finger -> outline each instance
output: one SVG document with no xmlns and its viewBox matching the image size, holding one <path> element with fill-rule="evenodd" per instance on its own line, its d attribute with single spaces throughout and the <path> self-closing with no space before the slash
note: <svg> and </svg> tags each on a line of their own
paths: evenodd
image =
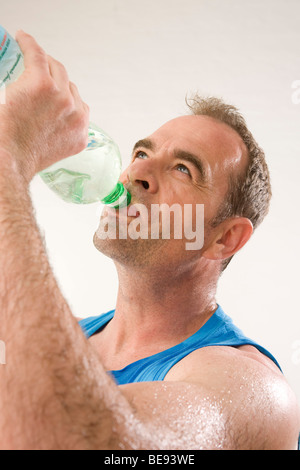
<svg viewBox="0 0 300 470">
<path fill-rule="evenodd" d="M 48 55 L 47 56 L 49 67 L 50 74 L 58 87 L 60 90 L 64 90 L 69 88 L 69 79 L 68 74 L 64 66 L 59 62 L 52 57 Z"/>
<path fill-rule="evenodd" d="M 44 50 L 43 50 L 32 36 L 20 30 L 16 34 L 16 40 L 18 43 L 24 56 L 24 61 L 25 69 L 29 68 L 38 72 L 41 72 L 49 74 L 49 68 L 48 63 L 47 56 Z"/>
</svg>

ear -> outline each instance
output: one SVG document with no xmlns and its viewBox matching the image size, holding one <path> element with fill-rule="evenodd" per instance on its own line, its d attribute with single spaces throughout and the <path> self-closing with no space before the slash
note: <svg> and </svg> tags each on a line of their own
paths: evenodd
<svg viewBox="0 0 300 470">
<path fill-rule="evenodd" d="M 215 230 L 216 235 L 212 241 L 202 254 L 203 257 L 213 260 L 219 260 L 226 259 L 232 256 L 244 246 L 250 238 L 253 232 L 253 225 L 249 219 L 242 217 L 233 217 L 235 218 L 228 219 L 221 223 Z"/>
</svg>

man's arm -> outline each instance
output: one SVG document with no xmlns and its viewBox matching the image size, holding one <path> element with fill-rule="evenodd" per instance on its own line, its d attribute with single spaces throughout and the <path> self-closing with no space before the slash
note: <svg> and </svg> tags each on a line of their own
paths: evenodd
<svg viewBox="0 0 300 470">
<path fill-rule="evenodd" d="M 24 53 L 26 70 L 17 82 L 8 87 L 6 104 L 0 110 L 0 337 L 6 346 L 6 365 L 0 366 L 0 448 L 107 448 L 121 444 L 118 438 L 115 444 L 114 437 L 132 411 L 113 381 L 107 375 L 84 336 L 61 293 L 49 264 L 43 241 L 36 224 L 28 189 L 30 180 L 36 173 L 57 160 L 79 152 L 85 147 L 87 142 L 88 110 L 86 105 L 82 102 L 74 85 L 69 81 L 64 67 L 46 54 L 29 35 L 21 34 L 19 40 Z"/>
<path fill-rule="evenodd" d="M 55 280 L 33 215 L 31 202 L 22 177 L 7 165 L 0 164 L 0 337 L 6 346 L 6 364 L 0 367 L 0 448 L 5 449 L 44 449 L 109 448 L 112 440 L 114 447 L 119 445 L 113 441 L 113 427 L 121 426 L 130 411 L 126 401 L 105 372 L 81 331 Z M 0 152 L 0 158 L 2 162 L 7 156 Z"/>
</svg>

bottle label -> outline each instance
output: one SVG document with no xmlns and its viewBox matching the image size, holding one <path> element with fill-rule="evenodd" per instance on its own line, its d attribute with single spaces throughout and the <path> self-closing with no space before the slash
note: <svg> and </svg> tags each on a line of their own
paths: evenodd
<svg viewBox="0 0 300 470">
<path fill-rule="evenodd" d="M 24 69 L 23 62 L 23 56 L 17 42 L 11 37 L 5 29 L 0 26 L 0 88 L 6 85 L 10 82 L 14 81 L 20 76 Z"/>
</svg>

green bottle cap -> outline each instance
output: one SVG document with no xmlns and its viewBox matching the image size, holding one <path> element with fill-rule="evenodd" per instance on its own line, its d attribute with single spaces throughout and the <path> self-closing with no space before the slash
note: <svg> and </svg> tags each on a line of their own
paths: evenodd
<svg viewBox="0 0 300 470">
<path fill-rule="evenodd" d="M 125 189 L 124 185 L 120 182 L 119 181 L 113 190 L 112 190 L 110 194 L 100 201 L 106 205 L 116 208 L 119 208 L 124 207 L 129 205 L 131 201 L 131 194 Z"/>
</svg>

